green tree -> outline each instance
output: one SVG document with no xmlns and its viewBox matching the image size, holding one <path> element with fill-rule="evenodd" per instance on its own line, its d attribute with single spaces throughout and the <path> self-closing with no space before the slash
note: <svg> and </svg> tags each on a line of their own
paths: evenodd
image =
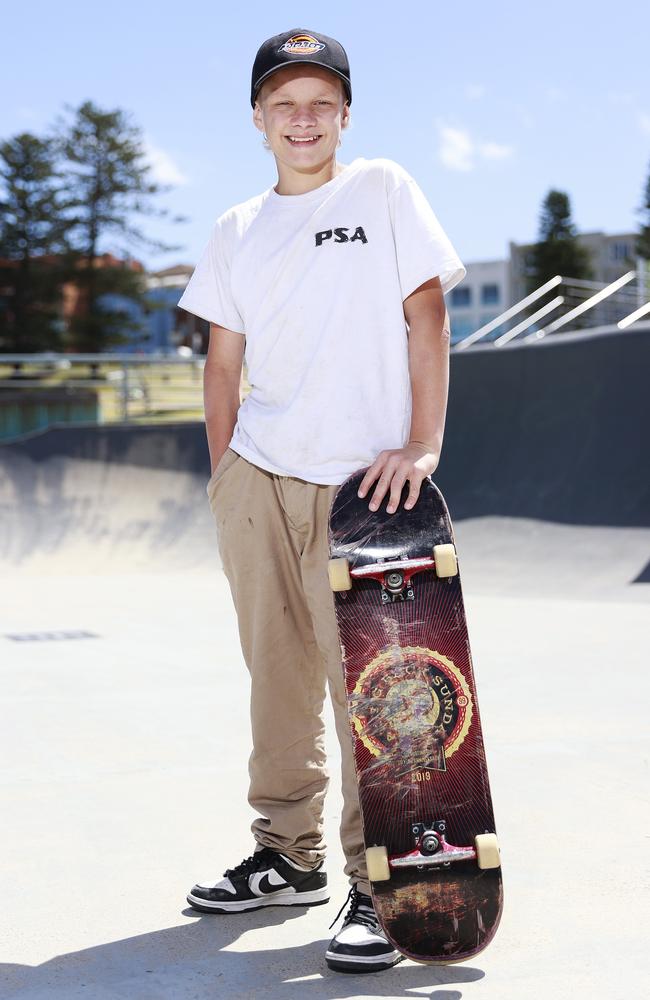
<svg viewBox="0 0 650 1000">
<path fill-rule="evenodd" d="M 144 274 L 128 266 L 129 246 L 145 247 L 157 251 L 177 250 L 181 247 L 149 239 L 131 220 L 134 215 L 167 216 L 169 211 L 151 205 L 153 198 L 171 188 L 151 181 L 141 131 L 122 110 L 105 111 L 88 100 L 76 109 L 66 106 L 73 115 L 71 122 L 60 118 L 56 124 L 59 150 L 66 165 L 67 191 L 64 212 L 69 223 L 72 246 L 67 258 L 70 272 L 81 289 L 84 308 L 72 321 L 70 331 L 71 346 L 78 351 L 97 352 L 126 342 L 129 331 L 139 329 L 140 324 L 119 301 L 126 299 L 137 307 L 156 308 L 147 297 Z M 126 264 L 100 266 L 103 251 L 128 259 Z M 181 217 L 174 217 L 175 222 L 186 221 Z"/>
<path fill-rule="evenodd" d="M 640 272 L 638 276 L 640 295 L 647 300 L 650 289 L 650 171 L 645 186 L 643 203 L 637 211 L 642 217 L 642 221 L 636 241 L 635 251 L 642 261 L 638 264 Z"/>
<path fill-rule="evenodd" d="M 568 278 L 593 279 L 589 250 L 579 244 L 577 230 L 571 219 L 570 197 L 564 192 L 550 189 L 543 203 L 540 217 L 538 242 L 532 248 L 530 259 L 531 263 L 528 280 L 528 293 L 558 274 Z M 540 308 L 538 302 L 534 308 Z"/>
<path fill-rule="evenodd" d="M 63 182 L 57 170 L 52 142 L 29 133 L 22 133 L 0 144 L 0 351 L 19 353 L 60 349 L 62 332 L 61 309 L 61 287 L 64 271 L 60 255 L 65 252 L 67 225 L 61 214 Z"/>
<path fill-rule="evenodd" d="M 594 277 L 589 249 L 579 244 L 577 229 L 571 218 L 571 208 L 569 195 L 562 191 L 551 189 L 543 201 L 539 219 L 538 240 L 528 253 L 527 280 L 527 294 L 558 274 L 563 277 L 588 280 Z M 577 301 L 566 301 L 567 294 L 556 287 L 527 308 L 526 312 L 530 315 L 559 293 L 565 295 L 564 311 L 577 305 Z M 573 329 L 589 324 L 589 320 L 579 315 L 571 324 Z M 552 317 L 557 318 L 558 313 L 554 312 Z"/>
<path fill-rule="evenodd" d="M 641 225 L 636 244 L 636 253 L 643 258 L 646 262 L 650 261 L 650 171 L 645 186 L 643 203 L 638 211 L 644 219 Z"/>
</svg>

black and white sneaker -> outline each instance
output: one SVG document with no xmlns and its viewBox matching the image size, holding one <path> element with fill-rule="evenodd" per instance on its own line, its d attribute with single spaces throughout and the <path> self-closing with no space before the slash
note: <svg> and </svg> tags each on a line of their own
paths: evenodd
<svg viewBox="0 0 650 1000">
<path fill-rule="evenodd" d="M 201 883 L 194 885 L 186 899 L 194 909 L 209 913 L 232 913 L 255 910 L 267 906 L 309 906 L 327 903 L 329 899 L 326 873 L 322 870 L 324 862 L 311 869 L 301 867 L 281 854 L 265 847 L 259 850 L 234 868 L 226 871 L 223 879 L 214 883 Z"/>
<path fill-rule="evenodd" d="M 387 940 L 376 917 L 371 897 L 361 893 L 353 886 L 344 905 L 333 923 L 337 920 L 348 901 L 351 901 L 341 929 L 330 942 L 326 954 L 327 966 L 334 971 L 352 973 L 367 973 L 388 969 L 402 960 L 404 956 Z"/>
</svg>

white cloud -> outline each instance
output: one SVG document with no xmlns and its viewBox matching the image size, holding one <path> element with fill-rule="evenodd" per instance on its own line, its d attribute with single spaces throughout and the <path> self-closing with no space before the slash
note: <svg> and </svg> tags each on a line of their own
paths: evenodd
<svg viewBox="0 0 650 1000">
<path fill-rule="evenodd" d="M 514 147 L 491 141 L 475 140 L 467 129 L 457 128 L 438 121 L 439 141 L 438 155 L 441 163 L 449 169 L 464 172 L 469 172 L 475 169 L 478 161 L 483 160 L 491 161 L 504 160 L 514 155 Z"/>
<path fill-rule="evenodd" d="M 470 84 L 465 85 L 465 94 L 468 100 L 476 100 L 480 99 L 485 95 L 486 89 L 484 84 Z"/>
<path fill-rule="evenodd" d="M 161 184 L 168 184 L 183 185 L 188 183 L 188 179 L 174 162 L 171 156 L 146 137 L 143 144 L 145 153 L 152 171 L 152 179 Z"/>
<path fill-rule="evenodd" d="M 641 132 L 646 135 L 650 135 L 650 114 L 640 111 L 637 116 L 638 124 Z"/>
<path fill-rule="evenodd" d="M 495 160 L 507 159 L 514 153 L 514 147 L 500 144 L 494 142 L 478 143 L 478 149 L 480 154 L 484 159 Z"/>
<path fill-rule="evenodd" d="M 450 169 L 467 172 L 472 170 L 474 166 L 473 159 L 474 145 L 469 133 L 465 130 L 453 128 L 442 124 L 439 128 L 440 138 L 439 157 L 442 163 Z"/>
</svg>

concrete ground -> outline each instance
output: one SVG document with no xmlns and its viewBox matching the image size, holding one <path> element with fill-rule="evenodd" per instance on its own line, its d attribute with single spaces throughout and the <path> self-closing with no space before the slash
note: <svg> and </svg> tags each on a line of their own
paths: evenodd
<svg viewBox="0 0 650 1000">
<path fill-rule="evenodd" d="M 405 962 L 386 973 L 346 977 L 328 971 L 323 960 L 329 926 L 348 893 L 336 828 L 340 805 L 337 746 L 330 740 L 332 786 L 327 805 L 331 903 L 309 910 L 272 909 L 234 917 L 199 916 L 185 904 L 185 894 L 195 880 L 217 876 L 252 851 L 246 795 L 249 738 L 246 679 L 229 591 L 220 568 L 206 509 L 195 526 L 196 557 L 191 565 L 147 559 L 128 538 L 111 541 L 109 560 L 102 539 L 70 547 L 70 561 L 43 551 L 18 565 L 11 557 L 11 531 L 4 540 L 0 577 L 1 768 L 3 816 L 0 832 L 3 882 L 0 924 L 1 996 L 23 1000 L 171 1000 L 429 997 L 437 1000 L 634 999 L 647 989 L 648 843 L 648 583 L 632 582 L 647 573 L 650 530 L 585 527 L 492 517 L 457 522 L 456 531 L 502 857 L 505 889 L 505 914 L 493 945 L 470 962 L 435 969 Z"/>
</svg>

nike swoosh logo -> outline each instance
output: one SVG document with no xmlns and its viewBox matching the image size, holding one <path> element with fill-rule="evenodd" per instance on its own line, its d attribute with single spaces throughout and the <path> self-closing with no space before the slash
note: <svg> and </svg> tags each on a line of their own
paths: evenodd
<svg viewBox="0 0 650 1000">
<path fill-rule="evenodd" d="M 269 878 L 268 874 L 265 873 L 260 876 L 254 877 L 249 884 L 251 891 L 257 895 L 264 895 L 276 892 L 282 889 L 289 888 L 289 883 L 283 880 L 277 883 L 272 883 Z"/>
</svg>

